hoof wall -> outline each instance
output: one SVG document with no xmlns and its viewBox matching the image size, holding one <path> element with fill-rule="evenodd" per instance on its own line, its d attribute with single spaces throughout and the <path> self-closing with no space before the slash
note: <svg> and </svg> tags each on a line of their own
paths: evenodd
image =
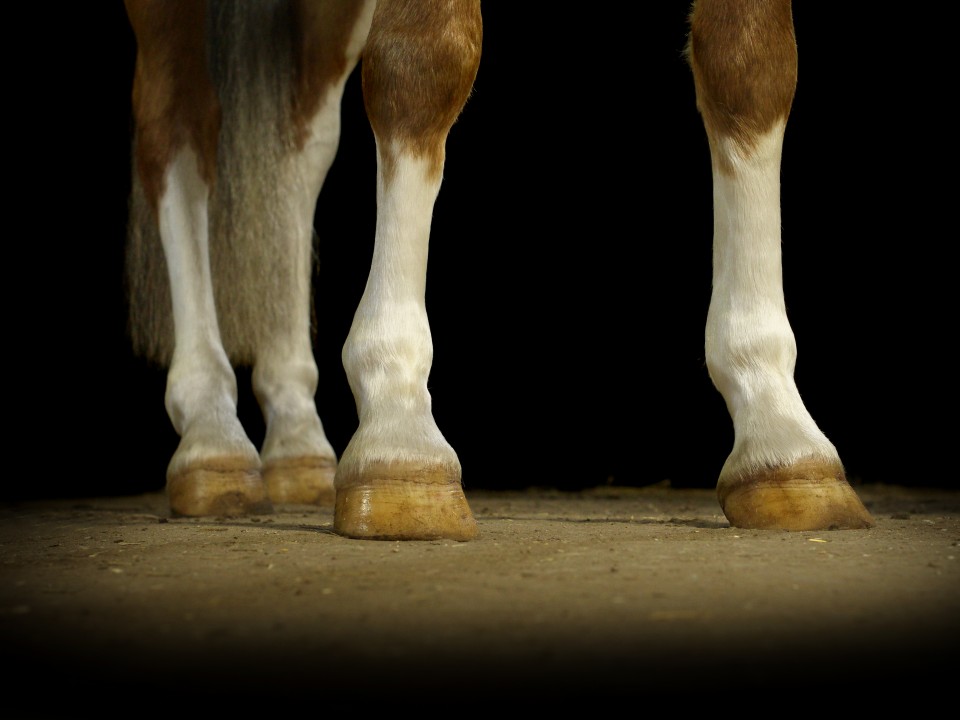
<svg viewBox="0 0 960 720">
<path fill-rule="evenodd" d="M 397 480 L 389 480 L 359 485 L 353 485 L 338 489 L 335 508 L 334 529 L 339 535 L 359 539 L 410 540 L 446 539 L 465 541 L 475 538 L 478 532 L 477 525 L 460 484 L 439 484 Z"/>
<path fill-rule="evenodd" d="M 334 479 L 336 471 L 336 462 L 325 458 L 301 457 L 268 462 L 264 466 L 263 477 L 270 500 L 276 505 L 313 505 L 332 508 L 335 503 L 336 492 L 334 486 Z"/>
<path fill-rule="evenodd" d="M 721 480 L 718 484 L 718 496 L 723 512 L 732 526 L 747 529 L 773 529 L 797 531 L 806 530 L 863 529 L 873 527 L 874 520 L 846 479 L 840 466 L 811 461 L 781 468 L 765 469 L 750 476 L 731 481 Z"/>
<path fill-rule="evenodd" d="M 232 469 L 225 463 L 223 467 L 200 467 L 190 468 L 168 477 L 166 489 L 172 515 L 181 517 L 234 516 L 265 514 L 271 513 L 273 509 L 264 484 L 258 471 L 247 469 Z"/>
</svg>

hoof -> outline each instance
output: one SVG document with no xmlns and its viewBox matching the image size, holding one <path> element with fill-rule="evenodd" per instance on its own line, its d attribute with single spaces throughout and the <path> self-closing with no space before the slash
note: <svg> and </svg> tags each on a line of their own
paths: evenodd
<svg viewBox="0 0 960 720">
<path fill-rule="evenodd" d="M 229 460 L 222 460 L 216 463 L 208 463 L 201 467 L 186 468 L 168 477 L 166 489 L 172 515 L 184 517 L 225 516 L 239 516 L 271 513 L 273 509 L 260 473 L 256 470 L 251 470 L 246 459 L 232 464 Z"/>
<path fill-rule="evenodd" d="M 846 479 L 840 464 L 809 460 L 786 467 L 761 469 L 752 474 L 732 479 L 721 479 L 718 483 L 718 498 L 722 509 L 731 526 L 747 529 L 808 530 L 863 529 L 873 527 L 874 520 Z"/>
<path fill-rule="evenodd" d="M 477 536 L 477 525 L 458 479 L 454 481 L 429 482 L 422 471 L 415 471 L 416 478 L 402 479 L 404 474 L 385 468 L 381 474 L 368 472 L 361 481 L 340 484 L 337 490 L 334 521 L 334 531 L 341 535 L 358 539 L 407 540 L 449 539 L 459 541 L 471 540 Z"/>
<path fill-rule="evenodd" d="M 263 477 L 270 500 L 276 505 L 294 504 L 299 505 L 315 505 L 325 507 L 333 507 L 335 503 L 334 479 L 336 471 L 336 461 L 327 458 L 313 457 L 297 457 L 265 462 L 263 473 Z"/>
</svg>

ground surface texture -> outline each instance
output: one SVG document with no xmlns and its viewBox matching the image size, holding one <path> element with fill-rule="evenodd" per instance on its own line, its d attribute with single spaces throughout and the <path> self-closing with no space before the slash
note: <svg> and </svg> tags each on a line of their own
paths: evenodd
<svg viewBox="0 0 960 720">
<path fill-rule="evenodd" d="M 960 610 L 960 492 L 877 485 L 857 487 L 877 526 L 863 531 L 790 532 L 738 530 L 725 521 L 713 491 L 660 485 L 638 488 L 603 487 L 577 493 L 548 490 L 467 492 L 481 532 L 473 542 L 349 540 L 333 533 L 332 511 L 298 507 L 250 518 L 172 519 L 163 494 L 93 499 L 20 502 L 0 506 L 1 577 L 0 614 L 7 685 L 22 702 L 20 717 L 91 711 L 104 715 L 171 714 L 180 706 L 282 710 L 284 704 L 318 710 L 333 704 L 400 702 L 406 710 L 518 698 L 544 706 L 659 697 L 675 704 L 701 699 L 731 709 L 775 693 L 778 704 L 869 703 L 900 692 L 917 699 L 955 696 Z"/>
</svg>

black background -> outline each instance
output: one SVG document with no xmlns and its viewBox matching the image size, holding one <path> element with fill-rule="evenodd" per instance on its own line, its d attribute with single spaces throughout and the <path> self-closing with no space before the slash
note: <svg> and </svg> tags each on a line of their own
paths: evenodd
<svg viewBox="0 0 960 720">
<path fill-rule="evenodd" d="M 711 487 L 732 443 L 732 426 L 704 368 L 703 332 L 710 293 L 712 219 L 709 154 L 682 48 L 687 32 L 685 3 L 603 4 L 594 15 L 571 3 L 489 2 L 485 3 L 484 55 L 473 95 L 449 139 L 445 175 L 433 221 L 427 300 L 436 353 L 430 385 L 439 427 L 460 455 L 466 488 L 580 487 L 606 483 L 638 486 L 667 479 L 679 486 Z M 785 140 L 782 182 L 784 280 L 788 312 L 799 345 L 796 379 L 809 411 L 838 448 L 854 482 L 954 487 L 953 468 L 942 461 L 954 450 L 953 206 L 944 189 L 955 186 L 944 89 L 943 41 L 919 5 L 890 17 L 863 15 L 863 8 L 800 2 L 794 12 L 800 59 L 799 85 Z M 13 177 L 8 188 L 8 312 L 8 496 L 29 497 L 135 493 L 163 488 L 165 464 L 178 442 L 163 408 L 164 374 L 131 356 L 125 332 L 123 253 L 129 180 L 130 92 L 135 46 L 120 0 L 38 7 L 20 23 L 28 49 L 14 58 L 8 113 Z M 317 292 L 320 415 L 334 447 L 341 453 L 357 423 L 353 402 L 340 362 L 340 351 L 367 276 L 375 222 L 375 149 L 355 74 L 344 95 L 342 144 L 317 208 L 321 276 Z M 255 443 L 264 429 L 242 370 L 240 413 Z"/>
</svg>

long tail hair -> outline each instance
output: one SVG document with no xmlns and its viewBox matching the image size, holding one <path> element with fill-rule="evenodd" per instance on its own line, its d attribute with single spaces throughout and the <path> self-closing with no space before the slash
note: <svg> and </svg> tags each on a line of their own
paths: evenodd
<svg viewBox="0 0 960 720">
<path fill-rule="evenodd" d="M 289 239 L 297 233 L 295 199 L 283 191 L 291 179 L 289 162 L 294 140 L 290 116 L 294 67 L 289 3 L 284 0 L 251 3 L 221 0 L 209 3 L 208 48 L 211 77 L 220 98 L 223 122 L 220 134 L 216 182 L 210 196 L 210 262 L 219 327 L 224 347 L 234 364 L 252 364 L 267 338 L 289 321 L 281 299 L 290 285 L 304 282 L 301 253 L 290 253 Z M 140 184 L 134 158 L 125 263 L 131 345 L 135 353 L 162 365 L 168 365 L 173 354 L 174 338 L 170 286 L 156 219 Z M 314 264 L 312 248 L 307 262 Z"/>
</svg>

